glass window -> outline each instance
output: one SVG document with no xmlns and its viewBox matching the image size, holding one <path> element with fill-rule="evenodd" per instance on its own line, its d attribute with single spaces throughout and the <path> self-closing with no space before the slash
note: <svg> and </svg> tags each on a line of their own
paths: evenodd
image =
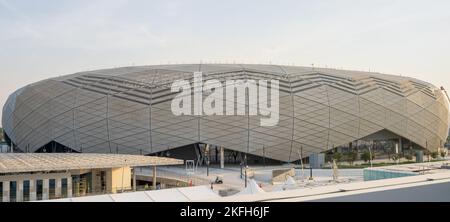
<svg viewBox="0 0 450 222">
<path fill-rule="evenodd" d="M 42 200 L 43 196 L 43 180 L 36 180 L 36 194 L 37 200 Z"/>
<path fill-rule="evenodd" d="M 68 189 L 68 185 L 67 181 L 68 182 L 67 178 L 63 178 L 61 181 L 61 193 L 62 197 L 61 195 L 62 198 L 67 198 L 68 196 L 68 192 L 67 194 Z"/>
<path fill-rule="evenodd" d="M 17 191 L 17 182 L 15 181 L 11 181 L 10 184 L 10 202 L 16 202 L 16 201 L 17 195 L 16 197 Z"/>
<path fill-rule="evenodd" d="M 29 201 L 30 199 L 30 181 L 28 180 L 29 181 L 24 181 L 23 184 L 23 201 Z"/>
<path fill-rule="evenodd" d="M 105 193 L 106 191 L 106 173 L 105 171 L 101 171 L 101 177 L 100 175 L 101 181 L 101 193 Z"/>
<path fill-rule="evenodd" d="M 56 197 L 56 180 L 54 179 L 49 179 L 49 199 L 55 199 Z"/>
</svg>

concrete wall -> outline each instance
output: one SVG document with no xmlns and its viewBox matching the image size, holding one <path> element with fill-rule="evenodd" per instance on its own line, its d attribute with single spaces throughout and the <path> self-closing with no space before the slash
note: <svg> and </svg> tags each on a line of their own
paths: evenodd
<svg viewBox="0 0 450 222">
<path fill-rule="evenodd" d="M 122 189 L 127 190 L 133 189 L 132 188 L 131 182 L 132 178 L 131 169 L 130 167 L 123 167 L 119 168 L 114 168 L 106 171 L 106 175 L 107 183 L 106 181 L 107 191 L 110 192 L 115 193 L 122 190 Z"/>
<path fill-rule="evenodd" d="M 272 173 L 272 183 L 283 182 L 285 182 L 288 176 L 290 176 L 294 178 L 296 174 L 294 173 L 296 173 L 294 168 L 290 168 L 292 169 L 283 169 L 273 170 Z"/>
</svg>

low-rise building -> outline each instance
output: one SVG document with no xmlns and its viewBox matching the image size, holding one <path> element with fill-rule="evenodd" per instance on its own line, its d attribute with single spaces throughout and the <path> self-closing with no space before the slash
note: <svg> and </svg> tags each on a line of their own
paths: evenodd
<svg viewBox="0 0 450 222">
<path fill-rule="evenodd" d="M 176 165 L 183 164 L 182 160 L 167 158 L 148 156 L 105 154 L 87 154 L 63 153 L 43 154 L 5 153 L 0 155 L 0 202 L 15 202 L 30 201 L 66 198 L 96 194 L 102 194 L 122 192 L 135 189 L 136 183 L 136 175 L 133 168 L 140 167 L 153 167 L 153 186 L 156 187 L 156 166 Z"/>
</svg>

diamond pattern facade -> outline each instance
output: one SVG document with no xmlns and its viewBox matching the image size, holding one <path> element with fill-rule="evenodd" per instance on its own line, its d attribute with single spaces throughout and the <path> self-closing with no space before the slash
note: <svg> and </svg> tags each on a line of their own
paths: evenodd
<svg viewBox="0 0 450 222">
<path fill-rule="evenodd" d="M 200 142 L 224 147 L 228 149 L 263 156 L 263 150 L 268 158 L 284 161 L 298 160 L 298 150 L 302 148 L 304 155 L 328 150 L 335 146 L 344 145 L 383 130 L 388 130 L 427 149 L 436 150 L 445 143 L 449 127 L 449 103 L 443 91 L 430 84 L 416 79 L 375 73 L 287 66 L 261 65 L 168 65 L 120 68 L 85 72 L 41 81 L 27 86 L 18 90 L 10 96 L 3 109 L 3 126 L 7 135 L 19 149 L 33 152 L 52 141 L 82 152 L 102 153 L 149 154 Z M 260 127 L 258 116 L 174 116 L 171 111 L 171 101 L 176 95 L 169 90 L 175 80 L 183 79 L 193 81 L 193 72 L 203 71 L 203 80 L 214 79 L 220 80 L 277 79 L 280 83 L 280 121 L 276 127 Z"/>
</svg>

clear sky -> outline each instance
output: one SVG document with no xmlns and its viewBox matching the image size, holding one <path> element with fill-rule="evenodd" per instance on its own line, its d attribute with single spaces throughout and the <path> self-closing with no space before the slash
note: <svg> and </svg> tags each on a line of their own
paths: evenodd
<svg viewBox="0 0 450 222">
<path fill-rule="evenodd" d="M 0 103 L 2 107 L 10 93 L 19 88 L 33 82 L 47 78 L 81 71 L 124 66 L 178 63 L 220 62 L 290 64 L 309 66 L 313 63 L 317 66 L 372 71 L 415 77 L 450 89 L 450 0 L 422 0 L 294 0 L 290 1 L 240 0 L 215 1 L 207 0 L 163 0 L 159 1 L 141 0 L 0 0 Z"/>
</svg>

